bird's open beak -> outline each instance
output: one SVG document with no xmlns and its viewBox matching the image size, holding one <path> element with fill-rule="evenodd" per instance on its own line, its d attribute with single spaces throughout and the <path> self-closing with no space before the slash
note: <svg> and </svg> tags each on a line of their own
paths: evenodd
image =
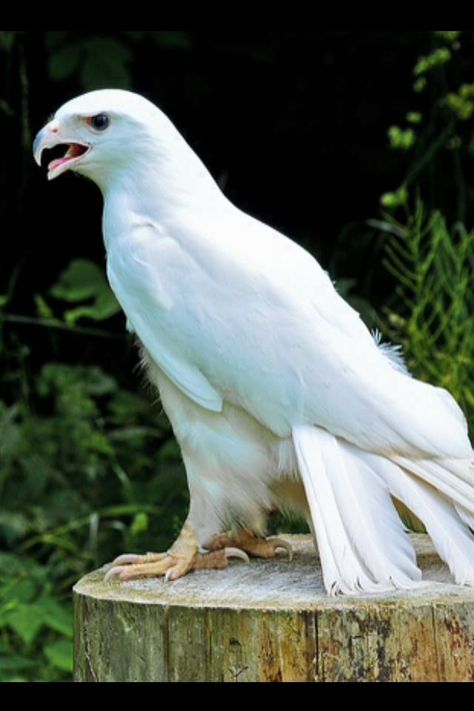
<svg viewBox="0 0 474 711">
<path fill-rule="evenodd" d="M 82 159 L 90 152 L 91 148 L 90 144 L 69 140 L 62 135 L 60 125 L 56 120 L 52 120 L 38 132 L 33 143 L 33 154 L 36 162 L 41 168 L 41 162 L 42 154 L 45 149 L 51 149 L 64 144 L 65 152 L 63 156 L 50 162 L 48 166 L 48 179 L 51 180 L 68 170 Z"/>
</svg>

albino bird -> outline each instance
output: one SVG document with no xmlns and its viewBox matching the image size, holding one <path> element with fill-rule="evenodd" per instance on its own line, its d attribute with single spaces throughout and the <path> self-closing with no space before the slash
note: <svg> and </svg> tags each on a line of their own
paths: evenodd
<svg viewBox="0 0 474 711">
<path fill-rule="evenodd" d="M 103 229 L 109 282 L 127 317 L 127 326 L 138 338 L 150 378 L 156 386 L 182 452 L 190 494 L 190 511 L 178 539 L 167 553 L 119 556 L 108 575 L 123 579 L 163 575 L 172 580 L 200 567 L 225 567 L 229 555 L 272 557 L 286 542 L 264 537 L 265 519 L 273 508 L 293 510 L 306 516 L 319 551 L 325 586 L 329 594 L 384 591 L 420 585 L 421 575 L 410 540 L 392 499 L 403 502 L 424 524 L 442 558 L 447 562 L 457 583 L 474 586 L 474 488 L 473 454 L 463 413 L 447 391 L 413 379 L 389 349 L 380 347 L 355 311 L 338 294 L 326 272 L 309 253 L 282 234 L 238 209 L 224 196 L 214 179 L 168 118 L 144 97 L 120 90 L 100 90 L 80 96 L 62 106 L 34 140 L 34 156 L 39 165 L 43 149 L 65 144 L 65 156 L 48 164 L 50 180 L 70 170 L 94 180 L 104 197 Z M 238 524 L 233 533 L 224 532 L 228 521 Z"/>
</svg>

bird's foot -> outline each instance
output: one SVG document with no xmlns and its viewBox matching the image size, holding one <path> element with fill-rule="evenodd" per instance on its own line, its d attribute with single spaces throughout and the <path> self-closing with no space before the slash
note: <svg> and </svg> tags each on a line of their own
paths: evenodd
<svg viewBox="0 0 474 711">
<path fill-rule="evenodd" d="M 243 551 L 230 547 L 205 554 L 196 553 L 189 557 L 173 555 L 166 553 L 159 554 L 147 553 L 146 555 L 126 554 L 120 556 L 113 561 L 112 566 L 106 573 L 104 580 L 109 580 L 115 576 L 123 580 L 130 580 L 140 578 L 165 576 L 165 581 L 178 579 L 192 570 L 209 569 L 222 569 L 227 567 L 229 558 L 233 557 L 240 558 L 247 562 L 249 561 L 248 557 Z"/>
<path fill-rule="evenodd" d="M 148 553 L 144 555 L 130 554 L 124 554 L 115 559 L 103 579 L 107 581 L 115 577 L 125 581 L 139 578 L 164 576 L 165 581 L 175 580 L 185 575 L 192 570 L 211 569 L 222 569 L 228 567 L 228 558 L 237 557 L 249 563 L 248 556 L 244 551 L 232 546 L 222 546 L 211 552 L 203 554 L 198 552 L 198 544 L 194 533 L 189 526 L 184 526 L 179 537 L 167 553 Z"/>
<path fill-rule="evenodd" d="M 215 536 L 205 544 L 205 548 L 210 551 L 216 551 L 224 549 L 227 547 L 233 547 L 244 551 L 255 557 L 264 558 L 275 558 L 277 549 L 283 549 L 287 552 L 289 560 L 292 560 L 293 552 L 291 545 L 285 540 L 275 537 L 271 537 L 267 538 L 258 536 L 248 529 L 242 529 L 235 533 L 223 533 Z"/>
</svg>

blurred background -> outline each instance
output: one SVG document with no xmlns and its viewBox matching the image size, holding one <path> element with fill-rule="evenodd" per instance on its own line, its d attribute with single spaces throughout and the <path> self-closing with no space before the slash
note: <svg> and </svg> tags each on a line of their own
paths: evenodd
<svg viewBox="0 0 474 711">
<path fill-rule="evenodd" d="M 336 281 L 338 290 L 385 339 L 402 345 L 408 365 L 416 376 L 448 388 L 460 402 L 472 426 L 474 412 L 473 179 L 474 151 L 474 33 L 465 31 L 353 32 L 233 31 L 0 32 L 0 230 L 0 680 L 70 680 L 72 667 L 71 586 L 80 576 L 124 551 L 167 550 L 187 514 L 188 497 L 183 467 L 165 415 L 137 369 L 137 353 L 125 331 L 125 321 L 105 280 L 100 191 L 90 182 L 71 174 L 51 183 L 33 161 L 30 147 L 35 134 L 58 107 L 74 96 L 95 88 L 127 88 L 145 95 L 167 113 L 216 178 L 227 196 L 243 209 L 287 234 L 313 253 Z M 269 530 L 305 531 L 304 524 L 275 517 Z"/>
</svg>

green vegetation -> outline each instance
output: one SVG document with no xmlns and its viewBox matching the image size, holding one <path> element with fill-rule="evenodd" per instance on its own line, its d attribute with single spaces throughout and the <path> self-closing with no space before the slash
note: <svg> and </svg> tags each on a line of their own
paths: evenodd
<svg viewBox="0 0 474 711">
<path fill-rule="evenodd" d="M 98 367 L 49 362 L 42 365 L 38 373 L 32 374 L 28 366 L 29 349 L 25 344 L 7 339 L 2 342 L 2 362 L 18 394 L 12 405 L 0 402 L 0 493 L 3 501 L 0 516 L 0 537 L 2 548 L 10 552 L 0 554 L 0 678 L 5 679 L 58 679 L 70 677 L 72 647 L 70 588 L 78 577 L 122 551 L 166 548 L 180 527 L 187 503 L 184 475 L 177 448 L 165 417 L 151 399 L 121 387 L 114 377 Z M 67 281 L 63 276 L 51 292 L 57 295 Z M 50 317 L 51 328 L 69 324 Z M 76 285 L 71 284 L 67 300 L 71 301 Z M 103 275 L 97 273 L 97 287 L 102 285 Z M 43 326 L 47 320 L 43 314 L 37 321 Z M 90 276 L 92 268 L 83 272 Z"/>
<path fill-rule="evenodd" d="M 474 291 L 472 287 L 472 276 L 474 272 L 474 231 L 468 232 L 460 222 L 450 231 L 442 214 L 436 210 L 428 216 L 422 203 L 418 201 L 414 214 L 409 214 L 406 225 L 391 219 L 377 224 L 386 231 L 386 257 L 383 264 L 397 281 L 391 305 L 383 310 L 380 323 L 389 339 L 403 346 L 407 364 L 411 372 L 419 378 L 448 389 L 460 404 L 467 416 L 471 427 L 474 423 Z"/>
<path fill-rule="evenodd" d="M 394 279 L 393 294 L 376 318 L 379 327 L 391 341 L 402 345 L 408 367 L 416 377 L 448 389 L 463 408 L 471 428 L 474 421 L 474 292 L 472 287 L 474 271 L 474 231 L 467 229 L 463 222 L 466 213 L 464 168 L 472 159 L 472 124 L 467 123 L 474 112 L 474 84 L 462 84 L 452 91 L 450 84 L 459 68 L 448 74 L 447 67 L 461 47 L 459 32 L 434 32 L 432 40 L 436 45 L 430 54 L 419 59 L 413 70 L 415 76 L 428 74 L 426 88 L 431 94 L 428 110 L 407 112 L 405 120 L 413 126 L 422 126 L 425 120 L 425 129 L 391 127 L 388 133 L 391 150 L 414 151 L 402 183 L 396 190 L 381 197 L 381 205 L 388 210 L 381 220 L 370 220 L 369 224 L 381 231 L 385 245 L 384 265 Z M 451 170 L 455 177 L 455 190 L 452 201 L 438 199 L 445 185 L 441 171 L 446 169 L 446 154 L 452 155 Z M 438 77 L 432 71 L 438 68 Z"/>
</svg>

